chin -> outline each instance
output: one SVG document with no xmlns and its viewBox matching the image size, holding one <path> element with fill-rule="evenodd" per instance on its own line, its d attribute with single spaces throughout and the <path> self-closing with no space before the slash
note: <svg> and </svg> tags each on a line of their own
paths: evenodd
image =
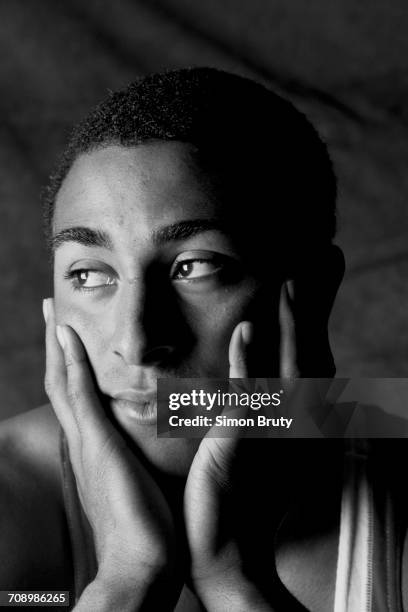
<svg viewBox="0 0 408 612">
<path fill-rule="evenodd" d="M 142 454 L 148 465 L 150 467 L 166 476 L 173 476 L 184 479 L 187 477 L 191 465 L 201 440 L 200 439 L 170 438 L 157 438 L 156 426 L 148 427 L 144 426 L 138 427 L 129 427 L 129 424 L 120 424 L 120 428 L 124 430 L 129 438 L 133 441 Z"/>
<path fill-rule="evenodd" d="M 137 443 L 147 461 L 157 470 L 164 475 L 171 476 L 175 476 L 183 479 L 187 478 L 192 463 L 200 443 L 200 439 L 175 439 L 157 438 L 156 434 L 149 439 L 138 439 Z"/>
<path fill-rule="evenodd" d="M 111 407 L 113 417 L 119 429 L 123 431 L 130 440 L 128 441 L 134 443 L 150 467 L 167 476 L 173 476 L 181 478 L 186 478 L 201 440 L 200 439 L 168 438 L 157 437 L 157 418 L 144 414 L 143 418 L 140 418 L 141 409 L 135 410 L 124 409 L 124 406 L 113 403 Z"/>
</svg>

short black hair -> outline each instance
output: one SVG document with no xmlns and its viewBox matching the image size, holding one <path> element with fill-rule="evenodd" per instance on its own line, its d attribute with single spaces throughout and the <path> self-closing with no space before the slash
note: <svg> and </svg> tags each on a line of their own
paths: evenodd
<svg viewBox="0 0 408 612">
<path fill-rule="evenodd" d="M 332 243 L 336 228 L 336 179 L 326 146 L 309 120 L 290 103 L 262 85 L 243 77 L 212 68 L 197 67 L 158 73 L 141 78 L 119 91 L 113 92 L 74 128 L 67 147 L 43 194 L 45 234 L 49 240 L 51 233 L 54 204 L 59 190 L 74 161 L 80 155 L 114 143 L 128 147 L 155 140 L 188 142 L 196 146 L 208 164 L 223 171 L 240 198 L 251 198 L 248 216 L 260 218 L 261 209 L 270 209 L 274 217 L 274 229 L 283 239 L 290 240 L 284 226 L 290 230 L 294 245 L 308 245 L 314 248 Z"/>
</svg>

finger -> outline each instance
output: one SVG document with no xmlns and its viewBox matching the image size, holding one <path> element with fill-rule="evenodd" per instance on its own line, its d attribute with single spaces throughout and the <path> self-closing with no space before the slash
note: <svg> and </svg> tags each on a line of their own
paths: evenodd
<svg viewBox="0 0 408 612">
<path fill-rule="evenodd" d="M 56 328 L 58 340 L 63 351 L 66 369 L 67 383 L 67 396 L 72 414 L 76 422 L 81 437 L 93 438 L 101 434 L 106 435 L 108 429 L 111 434 L 114 430 L 110 425 L 99 399 L 95 382 L 90 368 L 90 364 L 84 347 L 80 339 L 73 329 L 65 324 Z"/>
<path fill-rule="evenodd" d="M 287 281 L 287 283 L 283 283 L 281 291 L 279 312 L 280 324 L 280 333 L 281 337 L 280 344 L 280 376 L 285 379 L 292 379 L 299 376 L 297 348 L 296 327 L 293 304 L 294 289 L 293 285 L 293 281 Z"/>
<path fill-rule="evenodd" d="M 248 347 L 252 339 L 253 329 L 252 323 L 245 321 L 239 323 L 235 328 L 231 337 L 229 348 L 229 362 L 230 366 L 229 373 L 229 378 L 244 378 L 248 377 L 247 354 Z"/>
<path fill-rule="evenodd" d="M 67 383 L 66 368 L 63 353 L 57 339 L 56 333 L 54 301 L 51 297 L 43 301 L 43 312 L 46 325 L 46 359 L 45 390 L 50 400 L 52 407 L 57 418 L 67 437 L 68 438 L 76 432 L 76 424 L 66 401 L 66 391 Z"/>
<path fill-rule="evenodd" d="M 243 321 L 236 326 L 231 337 L 229 348 L 229 361 L 230 365 L 229 378 L 247 378 L 248 374 L 247 359 L 247 349 L 252 339 L 253 331 L 252 323 L 248 321 Z M 239 427 L 226 426 L 224 427 L 214 425 L 207 433 L 201 443 L 203 449 L 205 448 L 214 461 L 220 460 L 220 464 L 224 464 L 227 457 L 232 456 L 242 432 Z M 223 410 L 224 415 L 229 415 L 239 418 L 245 416 L 248 409 L 244 406 L 230 406 L 226 404 Z"/>
</svg>

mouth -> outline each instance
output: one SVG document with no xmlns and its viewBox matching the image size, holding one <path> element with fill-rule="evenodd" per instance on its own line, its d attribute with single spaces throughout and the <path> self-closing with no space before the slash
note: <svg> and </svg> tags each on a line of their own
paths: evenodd
<svg viewBox="0 0 408 612">
<path fill-rule="evenodd" d="M 155 425 L 157 422 L 157 399 L 156 390 L 146 389 L 141 390 L 130 389 L 117 393 L 111 398 L 110 403 L 113 412 L 119 416 L 123 417 L 141 425 Z"/>
</svg>

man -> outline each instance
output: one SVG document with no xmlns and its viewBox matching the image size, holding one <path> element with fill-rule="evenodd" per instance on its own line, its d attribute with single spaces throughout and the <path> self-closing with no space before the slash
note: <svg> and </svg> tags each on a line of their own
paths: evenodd
<svg viewBox="0 0 408 612">
<path fill-rule="evenodd" d="M 328 317 L 344 268 L 341 252 L 334 245 L 336 183 L 326 148 L 304 116 L 286 102 L 256 83 L 215 70 L 198 68 L 145 77 L 99 105 L 75 131 L 45 195 L 46 232 L 54 257 L 54 298 L 44 301 L 47 353 L 46 388 L 51 404 L 1 424 L 0 509 L 0 589 L 69 590 L 78 610 L 196 610 L 253 610 L 298 609 L 295 597 L 311 609 L 324 610 L 332 599 L 336 565 L 336 533 L 329 520 L 324 531 L 320 519 L 326 508 L 311 513 L 311 521 L 297 524 L 298 539 L 284 531 L 274 559 L 275 536 L 295 491 L 302 492 L 302 473 L 321 460 L 321 448 L 239 444 L 238 440 L 157 439 L 155 387 L 157 377 L 332 376 L 334 368 L 327 335 Z M 267 457 L 273 473 L 267 481 L 259 463 Z M 316 527 L 327 535 L 323 548 L 315 538 Z M 312 549 L 304 548 L 305 527 L 311 534 Z M 333 458 L 331 473 L 340 467 Z M 273 490 L 272 503 L 264 495 Z"/>
</svg>

